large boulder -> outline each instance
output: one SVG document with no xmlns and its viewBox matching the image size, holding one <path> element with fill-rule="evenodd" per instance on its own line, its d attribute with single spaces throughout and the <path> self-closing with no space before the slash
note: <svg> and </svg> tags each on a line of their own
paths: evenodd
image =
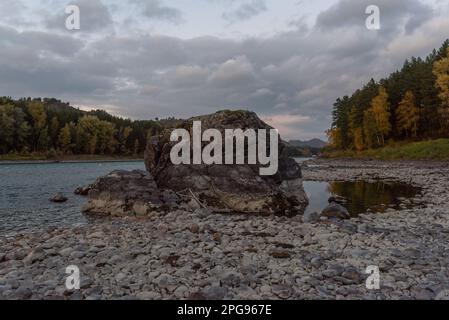
<svg viewBox="0 0 449 320">
<path fill-rule="evenodd" d="M 171 142 L 170 137 L 172 130 L 165 130 L 161 134 L 151 137 L 147 145 L 145 155 L 145 166 L 154 178 L 156 184 L 159 189 L 170 190 L 184 194 L 191 195 L 201 206 L 213 208 L 214 210 L 233 213 L 274 214 L 291 215 L 303 213 L 308 201 L 302 185 L 302 177 L 300 167 L 294 159 L 288 157 L 285 152 L 286 144 L 279 139 L 279 170 L 274 176 L 264 176 L 260 175 L 261 164 L 249 165 L 198 165 L 188 164 L 174 165 L 170 158 L 170 151 L 177 142 Z M 222 111 L 211 115 L 196 117 L 181 122 L 177 128 L 184 129 L 190 132 L 192 142 L 193 121 L 201 121 L 202 131 L 209 129 L 216 129 L 222 132 L 223 138 L 225 129 L 264 129 L 268 130 L 274 129 L 257 117 L 256 113 L 245 111 Z"/>
<path fill-rule="evenodd" d="M 83 209 L 84 213 L 91 216 L 110 216 L 114 217 L 133 216 L 148 216 L 154 213 L 178 209 L 185 205 L 185 201 L 169 190 L 160 190 L 156 185 L 151 174 L 145 171 L 136 170 L 130 172 L 117 170 L 103 177 L 98 178 L 96 182 L 89 187 L 89 200 L 87 204 Z"/>
</svg>

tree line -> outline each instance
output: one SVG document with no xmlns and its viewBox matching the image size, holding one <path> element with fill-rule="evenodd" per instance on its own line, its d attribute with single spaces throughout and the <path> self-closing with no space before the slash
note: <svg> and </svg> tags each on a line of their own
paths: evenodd
<svg viewBox="0 0 449 320">
<path fill-rule="evenodd" d="M 402 69 L 393 73 L 388 77 L 377 82 L 372 79 L 361 89 L 357 90 L 352 96 L 346 96 L 337 99 L 333 106 L 333 121 L 328 134 L 331 145 L 336 149 L 361 151 L 385 146 L 388 141 L 402 141 L 432 139 L 449 137 L 449 38 L 443 44 L 439 50 L 434 49 L 432 53 L 424 59 L 414 57 L 404 63 Z"/>
<path fill-rule="evenodd" d="M 157 119 L 146 121 L 142 120 L 136 121 L 113 116 L 102 110 L 96 110 L 88 112 L 72 107 L 68 104 L 52 98 L 23 98 L 16 101 L 10 97 L 0 97 L 0 154 L 29 154 L 33 153 L 44 154 L 61 154 L 74 155 L 78 154 L 101 155 L 140 155 L 144 152 L 148 137 L 161 132 L 164 127 L 169 126 L 178 120 L 172 118 L 161 120 Z"/>
</svg>

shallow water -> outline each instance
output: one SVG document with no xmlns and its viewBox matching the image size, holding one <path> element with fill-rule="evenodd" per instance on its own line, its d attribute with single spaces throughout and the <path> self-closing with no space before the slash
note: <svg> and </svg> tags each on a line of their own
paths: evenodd
<svg viewBox="0 0 449 320">
<path fill-rule="evenodd" d="M 73 191 L 79 186 L 84 186 L 94 182 L 96 178 L 117 169 L 127 170 L 144 169 L 144 162 L 105 162 L 91 163 L 76 163 L 12 164 L 0 165 L 0 235 L 24 231 L 30 231 L 44 227 L 76 226 L 88 222 L 81 212 L 81 208 L 86 203 L 86 198 L 74 195 Z M 70 200 L 65 203 L 61 204 L 51 203 L 48 199 L 58 192 L 62 192 Z"/>
<path fill-rule="evenodd" d="M 348 201 L 344 205 L 348 210 L 351 216 L 355 217 L 360 214 L 369 211 L 376 213 L 381 213 L 390 208 L 395 209 L 400 209 L 402 198 L 413 198 L 420 192 L 420 188 L 415 187 L 407 184 L 394 182 L 373 182 L 359 181 L 351 182 L 345 181 L 327 182 L 304 181 L 304 188 L 309 198 L 309 205 L 306 212 L 321 212 L 328 204 L 328 199 L 333 196 L 342 197 Z"/>
<path fill-rule="evenodd" d="M 79 186 L 85 186 L 94 182 L 96 178 L 117 169 L 126 170 L 144 169 L 144 162 L 90 162 L 88 163 L 8 164 L 0 164 L 0 235 L 31 231 L 51 227 L 67 227 L 80 225 L 88 222 L 81 212 L 81 209 L 87 198 L 74 195 L 73 191 Z M 320 212 L 327 206 L 329 197 L 333 195 L 343 196 L 351 201 L 346 205 L 353 217 L 369 209 L 375 212 L 383 210 L 391 206 L 397 208 L 399 204 L 398 197 L 413 197 L 418 191 L 417 189 L 406 185 L 380 183 L 352 182 L 316 182 L 304 181 L 304 187 L 310 199 L 309 212 Z M 70 199 L 66 203 L 60 204 L 51 203 L 48 199 L 60 191 Z"/>
</svg>

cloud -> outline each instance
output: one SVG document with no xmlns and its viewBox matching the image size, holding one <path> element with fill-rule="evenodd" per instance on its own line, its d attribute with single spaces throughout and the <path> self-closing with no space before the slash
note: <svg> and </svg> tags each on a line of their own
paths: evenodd
<svg viewBox="0 0 449 320">
<path fill-rule="evenodd" d="M 342 0 L 320 13 L 315 26 L 293 28 L 264 37 L 253 36 L 237 39 L 214 36 L 205 36 L 188 39 L 149 32 L 123 33 L 108 32 L 109 18 L 99 19 L 104 22 L 92 28 L 88 37 L 52 29 L 37 31 L 17 31 L 21 28 L 0 26 L 0 88 L 4 94 L 15 96 L 53 96 L 83 106 L 106 106 L 115 113 L 133 118 L 182 117 L 209 113 L 222 109 L 239 109 L 243 107 L 256 112 L 280 129 L 284 138 L 303 138 L 324 137 L 324 132 L 329 126 L 332 105 L 337 97 L 351 93 L 372 78 L 379 79 L 400 67 L 407 57 L 426 54 L 446 40 L 449 27 L 445 11 L 435 12 L 421 1 L 415 0 L 405 1 L 398 0 L 396 5 L 379 0 L 382 10 L 392 11 L 382 20 L 388 27 L 378 32 L 369 31 L 365 28 L 364 11 L 345 11 L 354 1 Z M 166 8 L 161 2 L 129 0 L 138 2 L 140 8 Z M 96 0 L 96 13 L 119 12 L 101 6 L 102 2 Z M 156 20 L 174 21 L 164 12 Z M 427 12 L 421 14 L 419 8 Z M 170 24 L 169 28 L 179 28 Z"/>
<path fill-rule="evenodd" d="M 196 65 L 182 65 L 177 67 L 172 71 L 167 73 L 166 78 L 168 82 L 172 85 L 180 87 L 193 87 L 198 86 L 205 83 L 209 76 L 210 72 L 209 68 Z"/>
<path fill-rule="evenodd" d="M 405 29 L 409 34 L 419 27 L 433 16 L 433 10 L 431 6 L 425 4 L 419 0 L 377 0 L 375 3 L 371 0 L 341 0 L 325 11 L 321 12 L 317 17 L 316 26 L 324 30 L 347 28 L 365 28 L 365 21 L 368 16 L 364 13 L 367 7 L 374 4 L 379 7 L 380 11 L 381 30 L 385 33 L 392 33 L 397 32 L 400 28 Z"/>
<path fill-rule="evenodd" d="M 209 79 L 214 85 L 219 86 L 227 87 L 244 86 L 249 82 L 255 81 L 255 75 L 253 67 L 251 63 L 246 56 L 240 56 L 236 58 L 230 59 L 219 65 L 215 72 L 211 75 Z"/>
<path fill-rule="evenodd" d="M 79 6 L 80 12 L 80 32 L 88 33 L 101 31 L 107 28 L 113 29 L 113 20 L 108 6 L 107 6 L 100 0 L 75 0 L 77 1 L 72 1 L 60 8 L 65 8 L 67 4 Z M 65 14 L 65 10 L 60 9 L 59 14 L 51 15 L 45 18 L 44 24 L 47 28 L 54 29 L 66 30 L 65 23 L 68 16 Z"/>
<path fill-rule="evenodd" d="M 234 23 L 242 21 L 248 20 L 266 11 L 267 11 L 267 6 L 265 0 L 251 0 L 243 2 L 242 4 L 240 0 L 238 7 L 224 13 L 223 13 L 222 17 L 230 23 Z"/>
<path fill-rule="evenodd" d="M 6 24 L 23 25 L 27 25 L 26 20 L 23 15 L 23 12 L 27 9 L 23 2 L 19 0 L 2 0 L 0 3 L 0 12 L 5 13 L 0 16 L 0 22 Z"/>
<path fill-rule="evenodd" d="M 313 120 L 309 116 L 296 115 L 274 115 L 272 116 L 266 116 L 261 119 L 271 126 L 279 130 L 280 135 L 284 139 L 292 139 L 298 136 L 298 132 L 304 124 L 309 123 Z"/>
<path fill-rule="evenodd" d="M 131 2 L 137 5 L 142 8 L 142 13 L 145 17 L 156 20 L 163 20 L 168 21 L 174 23 L 180 23 L 182 20 L 182 12 L 175 8 L 163 5 L 161 1 L 157 0 L 131 0 Z"/>
</svg>

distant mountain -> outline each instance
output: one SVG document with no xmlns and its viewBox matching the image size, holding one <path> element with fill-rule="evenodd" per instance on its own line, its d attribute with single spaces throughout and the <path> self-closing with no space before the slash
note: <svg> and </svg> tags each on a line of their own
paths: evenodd
<svg viewBox="0 0 449 320">
<path fill-rule="evenodd" d="M 294 140 L 289 141 L 289 144 L 295 147 L 301 148 L 305 148 L 322 149 L 328 145 L 329 144 L 319 139 L 313 139 L 308 141 Z"/>
</svg>

